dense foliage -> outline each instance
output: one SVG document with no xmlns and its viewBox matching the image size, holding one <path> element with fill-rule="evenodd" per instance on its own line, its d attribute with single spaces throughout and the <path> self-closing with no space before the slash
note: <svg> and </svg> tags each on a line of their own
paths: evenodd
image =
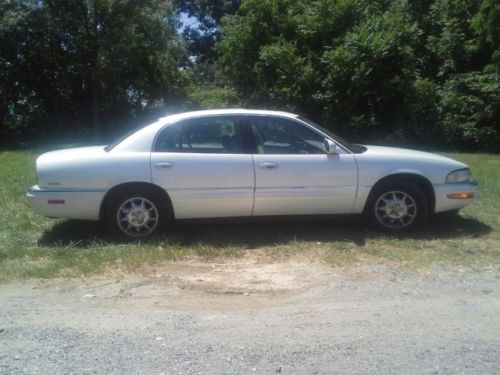
<svg viewBox="0 0 500 375">
<path fill-rule="evenodd" d="M 237 15 L 225 18 L 222 30 L 222 38 L 217 47 L 221 65 L 242 99 L 255 106 L 285 107 L 304 114 L 356 137 L 381 141 L 389 139 L 407 143 L 431 145 L 450 141 L 457 145 L 494 149 L 500 140 L 500 82 L 499 78 L 500 56 L 500 4 L 493 0 L 477 1 L 455 0 L 414 1 L 396 0 L 315 0 L 307 2 L 296 0 L 246 0 Z"/>
<path fill-rule="evenodd" d="M 98 138 L 103 137 L 115 127 L 126 127 L 136 117 L 142 117 L 155 108 L 171 103 L 183 94 L 184 80 L 179 68 L 186 57 L 182 41 L 177 33 L 178 22 L 174 10 L 163 0 L 134 1 L 114 0 L 35 0 L 7 1 L 0 2 L 0 120 L 2 124 L 2 137 L 20 142 L 37 133 L 58 138 L 62 140 L 91 133 Z"/>
<path fill-rule="evenodd" d="M 69 132 L 99 136 L 172 110 L 203 107 L 237 106 L 276 108 L 295 111 L 321 123 L 354 140 L 418 145 L 422 147 L 454 147 L 497 151 L 500 138 L 500 6 L 497 0 L 187 0 L 144 0 L 4 0 L 0 5 L 0 131 L 3 143 L 24 141 L 27 136 L 56 134 L 60 137 Z M 196 18 L 199 22 L 182 29 L 179 21 L 182 13 Z"/>
</svg>

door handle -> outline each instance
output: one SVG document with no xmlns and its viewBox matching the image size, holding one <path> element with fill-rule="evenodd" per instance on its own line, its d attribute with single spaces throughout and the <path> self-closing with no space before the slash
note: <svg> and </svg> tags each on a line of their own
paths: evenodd
<svg viewBox="0 0 500 375">
<path fill-rule="evenodd" d="M 271 162 L 262 162 L 260 165 L 261 168 L 264 169 L 277 169 L 279 166 L 279 164 Z"/>
<path fill-rule="evenodd" d="M 169 162 L 163 161 L 165 162 L 157 162 L 155 165 L 156 168 L 165 169 L 165 168 L 169 168 L 173 167 L 173 164 Z"/>
</svg>

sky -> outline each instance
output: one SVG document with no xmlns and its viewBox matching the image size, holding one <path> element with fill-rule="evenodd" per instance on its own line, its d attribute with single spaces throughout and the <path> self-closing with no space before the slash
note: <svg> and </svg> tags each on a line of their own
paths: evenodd
<svg viewBox="0 0 500 375">
<path fill-rule="evenodd" d="M 192 26 L 197 24 L 198 22 L 196 18 L 194 17 L 190 17 L 186 14 L 188 13 L 181 13 L 181 21 L 182 25 L 179 29 L 179 32 L 182 32 L 186 26 Z"/>
</svg>

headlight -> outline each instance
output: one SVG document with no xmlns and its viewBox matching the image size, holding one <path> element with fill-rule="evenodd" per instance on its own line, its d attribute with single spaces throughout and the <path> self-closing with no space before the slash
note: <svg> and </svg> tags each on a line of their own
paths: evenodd
<svg viewBox="0 0 500 375">
<path fill-rule="evenodd" d="M 471 173 L 469 169 L 465 168 L 466 169 L 462 169 L 454 171 L 448 174 L 447 178 L 446 179 L 446 183 L 455 183 L 466 182 L 471 180 Z"/>
</svg>

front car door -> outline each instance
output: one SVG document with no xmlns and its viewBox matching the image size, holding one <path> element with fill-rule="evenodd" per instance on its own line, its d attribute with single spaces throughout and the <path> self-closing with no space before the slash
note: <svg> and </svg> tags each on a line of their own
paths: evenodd
<svg viewBox="0 0 500 375">
<path fill-rule="evenodd" d="M 325 136 L 307 125 L 294 119 L 276 116 L 246 116 L 245 123 L 253 133 L 257 146 L 257 153 L 253 155 L 256 181 L 254 215 L 336 214 L 351 213 L 356 196 L 358 176 L 356 163 L 353 154 L 339 147 L 336 154 L 327 154 L 324 148 Z"/>
<path fill-rule="evenodd" d="M 179 219 L 213 217 L 251 216 L 253 204 L 254 182 L 254 170 L 252 156 L 244 149 L 238 116 L 206 116 L 187 120 L 167 126 L 161 130 L 156 139 L 151 156 L 151 170 L 153 182 L 165 189 L 171 198 L 175 216 Z"/>
</svg>

